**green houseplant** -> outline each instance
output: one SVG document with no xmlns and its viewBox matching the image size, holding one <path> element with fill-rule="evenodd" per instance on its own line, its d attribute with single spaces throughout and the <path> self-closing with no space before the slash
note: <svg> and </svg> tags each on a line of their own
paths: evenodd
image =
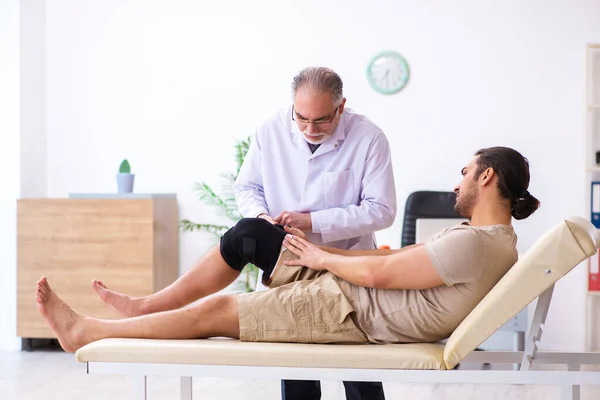
<svg viewBox="0 0 600 400">
<path fill-rule="evenodd" d="M 121 163 L 119 169 L 119 173 L 125 173 L 127 174 L 131 172 L 131 168 L 129 163 L 127 159 L 124 159 Z"/>
<path fill-rule="evenodd" d="M 127 159 L 124 159 L 121 163 L 119 167 L 119 171 L 117 174 L 117 185 L 118 193 L 129 193 L 133 192 L 134 181 L 135 175 L 131 173 L 131 168 L 129 163 Z"/>
<path fill-rule="evenodd" d="M 239 221 L 242 217 L 238 209 L 233 190 L 233 185 L 238 175 L 250 144 L 250 137 L 237 141 L 234 147 L 235 153 L 236 169 L 234 173 L 229 173 L 221 174 L 223 185 L 219 194 L 204 182 L 194 184 L 194 191 L 197 193 L 199 200 L 215 209 L 220 215 L 226 217 L 231 224 L 223 225 L 209 224 L 193 222 L 187 219 L 180 220 L 180 225 L 184 232 L 194 232 L 196 231 L 209 233 L 218 241 L 224 233 Z M 239 279 L 232 285 L 234 290 L 239 291 L 250 292 L 254 291 L 258 278 L 259 270 L 254 264 L 248 264 L 242 271 Z"/>
</svg>

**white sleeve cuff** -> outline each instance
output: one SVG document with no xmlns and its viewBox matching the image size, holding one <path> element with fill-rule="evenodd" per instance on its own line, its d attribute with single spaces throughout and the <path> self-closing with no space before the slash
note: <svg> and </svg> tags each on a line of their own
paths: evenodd
<svg viewBox="0 0 600 400">
<path fill-rule="evenodd" d="M 321 233 L 322 227 L 321 229 L 321 224 L 322 224 L 321 220 L 319 217 L 318 212 L 311 212 L 310 214 L 311 220 L 312 232 L 315 233 Z"/>
<path fill-rule="evenodd" d="M 346 233 L 340 230 L 336 236 L 336 231 L 337 230 L 333 229 L 331 219 L 327 218 L 328 210 L 320 210 L 322 211 L 311 212 L 312 228 L 313 233 L 320 233 L 324 244 L 325 243 L 340 240 Z"/>
<path fill-rule="evenodd" d="M 249 214 L 248 212 L 248 215 L 254 217 L 252 218 L 256 218 L 261 214 L 265 214 L 269 215 L 268 211 L 262 208 L 253 208 Z"/>
</svg>

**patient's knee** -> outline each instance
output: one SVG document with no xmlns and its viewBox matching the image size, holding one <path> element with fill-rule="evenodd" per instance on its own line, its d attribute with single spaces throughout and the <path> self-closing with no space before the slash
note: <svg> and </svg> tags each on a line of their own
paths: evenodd
<svg viewBox="0 0 600 400">
<path fill-rule="evenodd" d="M 202 324 L 206 324 L 206 320 L 209 320 L 210 327 L 204 331 L 203 337 L 209 337 L 222 336 L 234 338 L 239 338 L 239 316 L 238 311 L 237 296 L 233 295 L 217 295 L 219 294 L 205 298 L 196 306 L 195 311 L 200 313 L 199 318 Z"/>
<path fill-rule="evenodd" d="M 271 229 L 269 228 L 273 227 L 271 223 L 266 220 L 262 218 L 242 218 L 230 229 L 238 232 L 242 232 L 246 234 L 251 234 L 260 230 Z"/>
<path fill-rule="evenodd" d="M 235 295 L 225 294 L 218 294 L 208 297 L 203 300 L 203 310 L 207 312 L 222 312 L 229 311 L 233 308 L 237 309 L 237 301 Z"/>
<path fill-rule="evenodd" d="M 280 248 L 286 233 L 281 227 L 276 226 L 265 220 L 260 218 L 243 218 L 237 222 L 235 226 L 228 230 L 221 239 L 220 248 L 221 254 L 228 265 L 235 270 L 241 271 L 247 263 L 252 263 L 265 272 L 273 267 L 279 254 Z"/>
</svg>

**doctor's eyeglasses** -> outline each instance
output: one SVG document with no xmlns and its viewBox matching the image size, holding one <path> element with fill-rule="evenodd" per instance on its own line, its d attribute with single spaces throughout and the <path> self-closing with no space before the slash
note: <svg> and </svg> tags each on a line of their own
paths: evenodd
<svg viewBox="0 0 600 400">
<path fill-rule="evenodd" d="M 316 126 L 324 126 L 330 124 L 333 120 L 337 114 L 339 106 L 335 108 L 334 112 L 332 113 L 331 117 L 327 116 L 314 120 L 310 120 L 303 117 L 295 113 L 294 106 L 292 106 L 292 120 L 297 121 L 304 125 L 312 124 Z"/>
</svg>

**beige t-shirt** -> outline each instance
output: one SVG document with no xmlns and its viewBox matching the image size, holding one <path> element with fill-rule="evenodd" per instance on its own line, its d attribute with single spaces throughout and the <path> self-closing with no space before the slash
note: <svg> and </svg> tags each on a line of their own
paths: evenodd
<svg viewBox="0 0 600 400">
<path fill-rule="evenodd" d="M 502 225 L 474 227 L 464 223 L 444 230 L 430 238 L 424 245 L 427 252 L 445 285 L 423 290 L 374 289 L 351 285 L 351 297 L 357 312 L 357 321 L 372 343 L 390 343 L 435 342 L 447 338 L 470 312 L 516 262 L 518 258 L 516 247 L 517 238 L 512 226 Z M 345 293 L 348 289 L 347 285 L 340 282 Z"/>
</svg>

